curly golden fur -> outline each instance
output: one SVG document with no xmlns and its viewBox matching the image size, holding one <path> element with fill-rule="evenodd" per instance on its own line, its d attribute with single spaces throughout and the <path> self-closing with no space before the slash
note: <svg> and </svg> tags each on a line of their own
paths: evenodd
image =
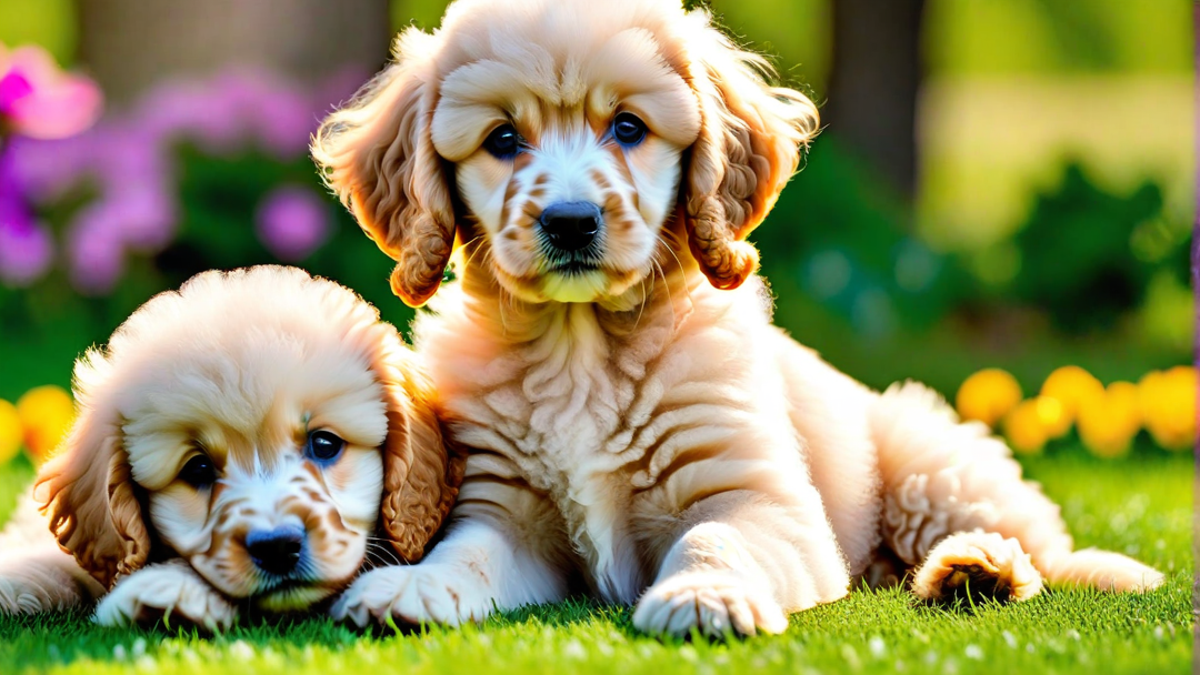
<svg viewBox="0 0 1200 675">
<path fill-rule="evenodd" d="M 60 609 L 101 598 L 95 617 L 101 623 L 151 622 L 166 613 L 211 629 L 228 626 L 241 599 L 272 613 L 305 608 L 339 591 L 374 557 L 415 563 L 449 511 L 461 479 L 462 460 L 445 448 L 431 385 L 393 327 L 380 321 L 376 310 L 345 288 L 294 268 L 264 266 L 231 272 L 207 272 L 149 301 L 116 330 L 106 347 L 89 350 L 75 365 L 75 391 L 81 414 L 57 454 L 41 468 L 33 492 L 45 516 L 26 508 L 2 539 L 32 538 L 34 546 L 0 553 L 0 612 L 34 612 Z M 294 568 L 262 561 L 272 550 L 251 544 L 282 530 L 296 543 Z M 310 440 L 319 430 L 344 444 L 331 459 L 312 455 Z M 187 473 L 198 459 L 212 475 L 199 481 Z"/>
<path fill-rule="evenodd" d="M 604 600 L 637 605 L 632 621 L 642 630 L 675 635 L 777 632 L 787 626 L 786 614 L 844 597 L 855 577 L 878 578 L 889 559 L 915 569 L 913 590 L 923 598 L 948 598 L 967 584 L 1000 598 L 1022 600 L 1039 592 L 1043 578 L 1137 591 L 1161 584 L 1161 574 L 1118 553 L 1074 551 L 1055 505 L 1022 477 L 1006 447 L 977 424 L 961 424 L 940 398 L 914 383 L 877 393 L 839 372 L 771 325 L 771 301 L 747 236 L 767 215 L 818 127 L 817 109 L 800 92 L 771 85 L 763 59 L 733 46 L 703 10 L 685 11 L 671 0 L 457 0 L 433 35 L 409 28 L 396 42 L 396 62 L 321 127 L 312 150 L 331 185 L 385 252 L 398 261 L 392 288 L 409 304 L 431 303 L 414 325 L 417 346 L 443 403 L 446 426 L 469 453 L 462 488 L 445 537 L 420 564 L 376 569 L 358 579 L 332 609 L 355 623 L 481 620 L 494 610 L 562 599 L 578 577 Z M 459 279 L 434 293 L 453 258 Z"/>
</svg>

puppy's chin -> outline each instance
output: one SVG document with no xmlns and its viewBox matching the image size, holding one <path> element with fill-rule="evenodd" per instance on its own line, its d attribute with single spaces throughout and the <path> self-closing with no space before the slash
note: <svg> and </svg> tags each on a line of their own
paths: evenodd
<svg viewBox="0 0 1200 675">
<path fill-rule="evenodd" d="M 544 275 L 542 292 L 548 300 L 565 303 L 587 303 L 595 301 L 610 292 L 610 281 L 607 274 L 600 270 L 589 270 L 572 273 L 549 272 Z"/>
<path fill-rule="evenodd" d="M 617 270 L 606 268 L 563 271 L 548 270 L 514 274 L 506 270 L 503 265 L 493 263 L 489 268 L 493 278 L 505 292 L 524 302 L 537 305 L 547 303 L 578 304 L 596 303 L 611 309 L 626 310 L 637 305 L 642 299 L 639 289 L 645 290 L 645 283 L 649 270 Z"/>
<path fill-rule="evenodd" d="M 330 586 L 314 585 L 288 585 L 258 596 L 254 596 L 253 602 L 259 609 L 273 613 L 285 613 L 305 610 L 333 594 L 336 589 Z"/>
</svg>

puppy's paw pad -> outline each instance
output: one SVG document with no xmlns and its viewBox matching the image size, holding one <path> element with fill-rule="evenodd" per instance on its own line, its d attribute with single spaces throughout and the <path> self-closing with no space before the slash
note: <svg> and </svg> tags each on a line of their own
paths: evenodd
<svg viewBox="0 0 1200 675">
<path fill-rule="evenodd" d="M 435 623 L 456 626 L 469 621 L 482 622 L 492 611 L 492 597 L 485 586 L 468 575 L 452 574 L 450 569 L 434 565 L 416 565 L 386 567 L 369 572 L 361 576 L 340 596 L 331 609 L 331 615 L 337 620 L 350 622 L 361 628 L 373 623 L 384 626 L 392 622 L 399 625 L 418 625 L 422 623 Z"/>
<path fill-rule="evenodd" d="M 1042 578 L 1016 539 L 1004 539 L 1000 534 L 977 532 L 953 534 L 935 546 L 914 575 L 913 591 L 923 599 L 941 601 L 964 597 L 971 599 L 988 598 L 1004 601 L 1023 601 L 1036 595 L 1042 590 Z"/>
<path fill-rule="evenodd" d="M 687 637 L 694 628 L 705 636 L 717 638 L 735 635 L 752 636 L 759 632 L 775 634 L 783 632 L 788 626 L 787 616 L 765 589 L 758 588 L 734 572 L 682 572 L 657 583 L 648 590 L 638 604 L 633 617 L 635 627 L 647 633 Z"/>
</svg>

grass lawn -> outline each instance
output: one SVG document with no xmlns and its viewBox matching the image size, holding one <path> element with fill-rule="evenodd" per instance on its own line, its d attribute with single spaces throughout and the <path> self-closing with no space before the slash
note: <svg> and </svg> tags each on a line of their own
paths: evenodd
<svg viewBox="0 0 1200 675">
<path fill-rule="evenodd" d="M 75 615 L 0 620 L 0 673 L 38 672 L 96 674 L 125 671 L 167 673 L 273 673 L 325 675 L 336 672 L 466 673 L 651 673 L 682 672 L 879 673 L 1182 673 L 1190 670 L 1192 651 L 1192 457 L 1142 448 L 1127 460 L 1100 462 L 1071 447 L 1026 461 L 1028 473 L 1058 500 L 1079 546 L 1099 546 L 1135 555 L 1169 573 L 1166 586 L 1142 597 L 1055 587 L 1025 604 L 937 608 L 918 605 L 905 591 L 855 592 L 845 600 L 793 616 L 787 634 L 723 644 L 664 642 L 634 633 L 629 610 L 596 605 L 583 600 L 519 611 L 464 630 L 435 629 L 401 636 L 363 636 L 318 616 L 276 624 L 246 625 L 211 640 L 184 633 L 98 629 Z M 0 469 L 0 519 L 6 518 L 15 494 L 33 473 L 25 462 Z"/>
</svg>

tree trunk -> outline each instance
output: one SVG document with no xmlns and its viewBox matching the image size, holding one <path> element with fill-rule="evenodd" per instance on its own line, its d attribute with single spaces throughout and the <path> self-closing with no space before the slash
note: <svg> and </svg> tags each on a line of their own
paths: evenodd
<svg viewBox="0 0 1200 675">
<path fill-rule="evenodd" d="M 141 91 L 163 78 L 178 75 L 206 76 L 231 63 L 268 68 L 302 83 L 316 83 L 350 66 L 372 74 L 387 60 L 391 32 L 387 0 L 78 0 L 80 27 L 80 57 L 103 88 L 107 99 L 118 106 L 134 100 Z"/>
<path fill-rule="evenodd" d="M 915 115 L 918 90 L 924 75 L 920 57 L 920 27 L 925 0 L 836 0 L 832 3 L 834 32 L 832 73 L 827 102 L 822 117 L 830 133 L 866 159 L 903 194 L 912 196 L 915 185 Z"/>
</svg>

